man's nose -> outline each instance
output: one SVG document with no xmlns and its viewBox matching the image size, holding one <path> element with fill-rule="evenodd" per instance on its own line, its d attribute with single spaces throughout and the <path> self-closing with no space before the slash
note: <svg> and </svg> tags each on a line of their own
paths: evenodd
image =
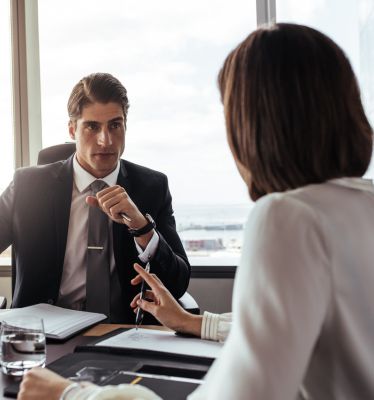
<svg viewBox="0 0 374 400">
<path fill-rule="evenodd" d="M 100 132 L 99 132 L 97 137 L 98 141 L 98 144 L 102 146 L 108 146 L 112 144 L 112 140 L 111 135 L 108 128 L 107 127 L 103 127 Z"/>
</svg>

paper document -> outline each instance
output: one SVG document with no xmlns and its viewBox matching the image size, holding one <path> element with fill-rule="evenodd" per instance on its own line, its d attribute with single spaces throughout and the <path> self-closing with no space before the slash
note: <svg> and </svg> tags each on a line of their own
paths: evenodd
<svg viewBox="0 0 374 400">
<path fill-rule="evenodd" d="M 213 358 L 217 358 L 223 345 L 223 343 L 214 342 L 197 338 L 188 338 L 176 335 L 172 332 L 168 332 L 155 330 L 141 329 L 132 329 L 114 336 L 110 338 L 97 343 L 96 346 L 114 347 L 155 351 L 176 354 Z"/>
<path fill-rule="evenodd" d="M 22 317 L 22 315 L 35 316 L 43 319 L 45 332 L 47 338 L 58 339 L 65 339 L 87 327 L 106 319 L 106 316 L 103 314 L 71 310 L 47 304 L 39 304 L 26 307 L 7 310 L 0 313 L 0 321 L 7 318 L 13 318 Z"/>
</svg>

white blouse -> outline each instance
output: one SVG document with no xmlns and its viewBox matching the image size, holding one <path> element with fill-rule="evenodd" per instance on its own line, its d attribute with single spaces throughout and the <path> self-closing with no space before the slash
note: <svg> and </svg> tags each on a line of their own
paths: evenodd
<svg viewBox="0 0 374 400">
<path fill-rule="evenodd" d="M 258 200 L 247 223 L 241 262 L 235 280 L 233 299 L 233 318 L 231 331 L 219 357 L 208 372 L 205 382 L 189 396 L 189 400 L 273 400 L 293 400 L 302 392 L 307 399 L 322 400 L 374 399 L 374 311 L 373 302 L 374 274 L 374 188 L 369 180 L 346 178 L 308 186 L 283 193 L 270 194 Z M 202 336 L 221 341 L 230 326 L 229 315 L 221 318 L 208 314 L 204 316 Z M 125 393 L 127 389 L 119 387 L 117 394 Z M 104 399 L 99 393 L 90 399 Z M 133 398 L 146 399 L 140 394 Z M 114 397 L 122 400 L 129 397 Z"/>
</svg>

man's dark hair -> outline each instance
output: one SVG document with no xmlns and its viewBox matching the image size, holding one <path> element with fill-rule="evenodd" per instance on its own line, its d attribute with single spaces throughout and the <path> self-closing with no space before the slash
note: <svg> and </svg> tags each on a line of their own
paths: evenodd
<svg viewBox="0 0 374 400">
<path fill-rule="evenodd" d="M 92 104 L 96 102 L 106 104 L 110 102 L 118 103 L 122 107 L 125 121 L 127 120 L 127 113 L 129 106 L 127 95 L 127 91 L 118 79 L 107 73 L 93 73 L 81 79 L 74 87 L 68 101 L 68 113 L 71 121 L 75 121 L 81 117 L 82 111 L 85 106 Z"/>
<path fill-rule="evenodd" d="M 330 179 L 348 176 L 362 176 L 368 167 L 372 151 L 372 129 L 363 110 L 359 89 L 353 70 L 345 54 L 333 41 L 323 34 L 306 26 L 279 23 L 267 28 L 261 28 L 252 33 L 229 54 L 219 74 L 218 81 L 224 107 L 228 140 L 234 156 L 250 173 L 249 192 L 254 200 L 268 193 L 284 191 L 313 183 L 320 183 Z"/>
</svg>

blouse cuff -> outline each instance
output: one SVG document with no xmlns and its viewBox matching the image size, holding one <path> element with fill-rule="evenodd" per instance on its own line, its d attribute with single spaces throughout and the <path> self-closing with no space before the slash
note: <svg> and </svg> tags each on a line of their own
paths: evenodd
<svg viewBox="0 0 374 400">
<path fill-rule="evenodd" d="M 205 311 L 203 315 L 202 325 L 201 330 L 201 338 L 204 339 L 209 340 L 218 341 L 218 332 L 219 314 L 215 314 Z"/>
<path fill-rule="evenodd" d="M 88 382 L 80 382 L 76 383 L 74 382 L 65 388 L 59 399 L 60 400 L 82 400 L 86 399 L 93 393 L 98 390 L 98 386 L 92 384 Z"/>
</svg>

